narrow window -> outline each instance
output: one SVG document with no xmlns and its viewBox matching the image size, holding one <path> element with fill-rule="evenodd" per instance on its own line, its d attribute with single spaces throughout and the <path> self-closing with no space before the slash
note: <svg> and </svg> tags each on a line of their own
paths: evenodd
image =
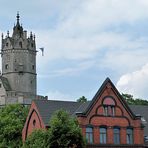
<svg viewBox="0 0 148 148">
<path fill-rule="evenodd" d="M 8 47 L 9 43 L 6 43 L 6 47 Z"/>
<path fill-rule="evenodd" d="M 35 66 L 33 64 L 32 67 L 33 71 L 35 68 Z"/>
<path fill-rule="evenodd" d="M 6 64 L 5 67 L 5 69 L 8 69 L 8 64 Z"/>
<path fill-rule="evenodd" d="M 36 120 L 33 120 L 33 125 L 35 128 L 36 122 Z"/>
<path fill-rule="evenodd" d="M 104 106 L 104 115 L 107 116 L 108 114 L 108 107 L 106 106 Z"/>
<path fill-rule="evenodd" d="M 22 49 L 22 42 L 19 42 L 19 45 Z"/>
<path fill-rule="evenodd" d="M 129 128 L 127 128 L 127 135 L 126 133 L 127 140 L 127 144 L 133 144 L 133 129 Z"/>
<path fill-rule="evenodd" d="M 0 87 L 1 89 L 2 85 L 0 82 Z"/>
<path fill-rule="evenodd" d="M 106 144 L 107 140 L 107 129 L 104 127 L 100 127 L 100 143 L 102 144 Z"/>
<path fill-rule="evenodd" d="M 116 128 L 114 128 L 113 132 L 114 130 L 114 144 L 120 144 L 120 130 L 117 126 Z"/>
<path fill-rule="evenodd" d="M 91 127 L 87 127 L 86 130 L 86 138 L 88 143 L 92 144 L 93 142 L 93 128 Z"/>
</svg>

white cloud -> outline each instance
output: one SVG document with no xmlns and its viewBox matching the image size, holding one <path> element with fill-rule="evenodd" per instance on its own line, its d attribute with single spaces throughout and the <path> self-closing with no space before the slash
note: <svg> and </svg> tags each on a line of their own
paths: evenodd
<svg viewBox="0 0 148 148">
<path fill-rule="evenodd" d="M 133 97 L 145 98 L 143 99 L 148 99 L 148 83 L 147 85 L 148 79 L 148 63 L 146 64 L 140 69 L 131 73 L 128 73 L 121 76 L 117 83 L 117 87 L 120 91 L 125 93 L 129 93 L 133 95 L 135 96 Z"/>
<path fill-rule="evenodd" d="M 47 95 L 49 100 L 63 100 L 68 101 L 66 100 L 71 101 L 75 101 L 75 99 L 73 98 L 68 94 L 63 93 L 56 90 L 54 91 L 50 91 L 45 95 Z"/>
</svg>

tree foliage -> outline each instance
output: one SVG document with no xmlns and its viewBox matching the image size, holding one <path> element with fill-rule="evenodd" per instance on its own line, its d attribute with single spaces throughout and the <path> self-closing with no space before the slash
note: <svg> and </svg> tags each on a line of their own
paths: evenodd
<svg viewBox="0 0 148 148">
<path fill-rule="evenodd" d="M 43 148 L 47 148 L 48 146 L 48 142 L 47 141 L 48 135 L 47 131 L 46 131 L 42 129 L 38 129 L 38 130 L 33 131 L 31 135 L 29 135 L 23 146 L 23 148 L 39 148 L 37 147 Z"/>
<path fill-rule="evenodd" d="M 122 96 L 126 101 L 129 105 L 148 105 L 148 101 L 143 99 L 138 98 L 134 98 L 133 95 L 129 94 L 123 94 L 122 92 Z"/>
<path fill-rule="evenodd" d="M 77 121 L 77 120 L 71 117 L 70 116 L 67 111 L 62 110 L 58 110 L 53 116 L 50 121 L 49 138 L 50 148 L 60 147 L 61 148 L 82 148 L 86 145 L 85 144 L 81 131 L 81 130 Z"/>
<path fill-rule="evenodd" d="M 87 98 L 84 96 L 80 97 L 78 100 L 77 98 L 77 102 L 87 102 Z"/>
<path fill-rule="evenodd" d="M 53 148 L 84 148 L 85 146 L 85 140 L 84 140 L 82 135 L 81 130 L 78 123 L 76 119 L 71 117 L 70 116 L 67 111 L 62 110 L 60 110 L 56 112 L 55 113 L 51 118 L 50 123 L 49 122 L 50 128 L 46 131 L 36 131 L 31 134 L 27 139 L 24 145 L 25 147 L 26 148 L 34 148 L 37 146 L 41 148 L 46 148 L 44 147 Z"/>
<path fill-rule="evenodd" d="M 28 112 L 28 108 L 25 107 L 21 105 L 17 104 L 12 104 L 14 105 L 7 105 L 6 107 L 0 108 L 0 147 L 9 147 L 14 148 L 20 147 L 20 146 L 22 143 L 22 129 L 24 125 Z"/>
</svg>

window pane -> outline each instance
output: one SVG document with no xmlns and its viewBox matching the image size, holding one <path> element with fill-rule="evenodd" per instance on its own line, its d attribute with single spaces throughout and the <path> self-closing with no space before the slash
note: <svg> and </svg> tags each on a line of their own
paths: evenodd
<svg viewBox="0 0 148 148">
<path fill-rule="evenodd" d="M 100 143 L 105 144 L 107 140 L 106 128 L 100 128 Z"/>
<path fill-rule="evenodd" d="M 86 138 L 88 143 L 93 143 L 93 129 L 91 127 L 87 127 L 89 128 L 86 128 Z"/>
<path fill-rule="evenodd" d="M 118 128 L 114 128 L 114 144 L 120 144 L 120 129 Z"/>
<path fill-rule="evenodd" d="M 127 139 L 127 144 L 133 144 L 133 130 L 131 129 L 127 129 L 127 137 L 126 135 Z"/>
</svg>

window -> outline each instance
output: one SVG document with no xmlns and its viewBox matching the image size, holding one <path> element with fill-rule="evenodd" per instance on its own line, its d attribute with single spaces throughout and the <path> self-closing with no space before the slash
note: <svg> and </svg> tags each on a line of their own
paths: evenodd
<svg viewBox="0 0 148 148">
<path fill-rule="evenodd" d="M 5 69 L 8 69 L 8 64 L 6 64 L 5 67 Z"/>
<path fill-rule="evenodd" d="M 127 140 L 127 144 L 133 144 L 133 129 L 129 128 L 128 127 L 126 132 L 128 133 L 126 134 Z"/>
<path fill-rule="evenodd" d="M 102 144 L 106 144 L 107 140 L 107 129 L 104 127 L 100 127 L 100 143 Z"/>
<path fill-rule="evenodd" d="M 91 127 L 87 127 L 86 130 L 86 138 L 88 143 L 93 143 L 93 128 Z"/>
<path fill-rule="evenodd" d="M 22 42 L 19 42 L 19 45 L 22 49 Z"/>
<path fill-rule="evenodd" d="M 34 70 L 34 65 L 32 65 L 32 69 Z"/>
<path fill-rule="evenodd" d="M 115 104 L 114 100 L 110 97 L 106 97 L 103 102 L 104 110 L 104 115 L 107 116 L 115 116 Z"/>
<path fill-rule="evenodd" d="M 36 122 L 36 120 L 33 120 L 33 125 L 35 128 Z"/>
<path fill-rule="evenodd" d="M 117 127 L 115 127 L 113 131 L 114 131 L 114 144 L 120 144 L 120 129 Z"/>
</svg>

